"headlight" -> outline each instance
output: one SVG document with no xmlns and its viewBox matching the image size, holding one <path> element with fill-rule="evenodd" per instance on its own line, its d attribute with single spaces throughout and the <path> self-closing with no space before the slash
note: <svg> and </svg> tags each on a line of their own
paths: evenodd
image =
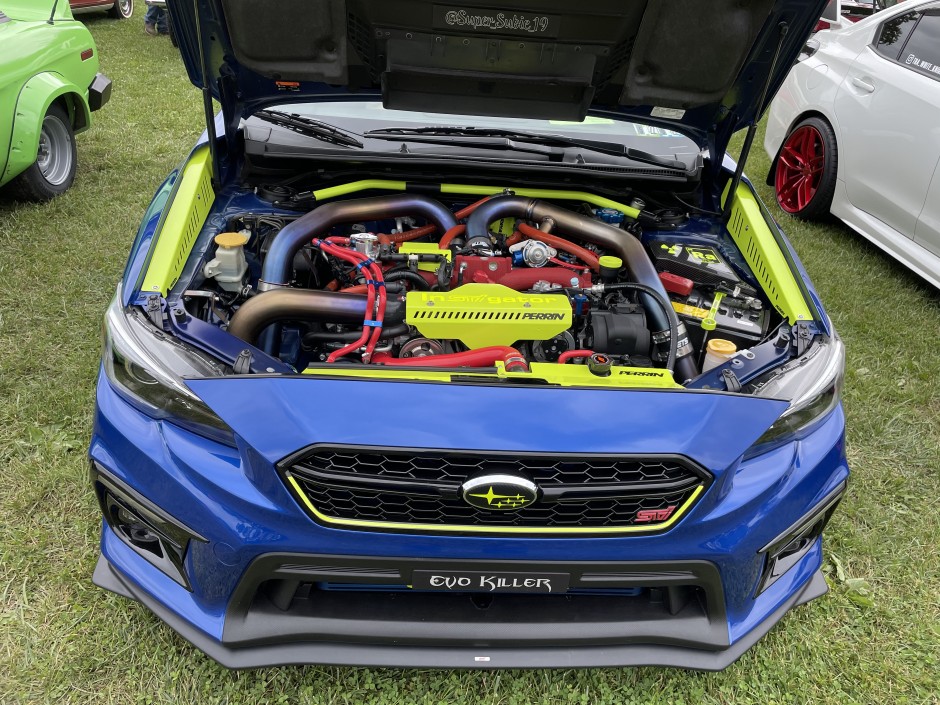
<svg viewBox="0 0 940 705">
<path fill-rule="evenodd" d="M 768 444 L 783 442 L 790 436 L 802 431 L 827 415 L 839 403 L 844 374 L 845 360 L 844 345 L 836 335 L 824 341 L 817 341 L 803 356 L 786 364 L 772 377 L 760 385 L 754 396 L 768 397 L 789 400 L 790 406 L 753 446 L 749 454 L 768 450 Z"/>
<path fill-rule="evenodd" d="M 218 377 L 224 374 L 224 367 L 198 351 L 177 341 L 152 325 L 137 308 L 123 309 L 120 286 L 106 313 L 104 328 L 103 366 L 108 379 L 117 392 L 130 403 L 143 412 L 157 419 L 164 419 L 221 442 L 234 446 L 234 437 L 231 429 L 184 384 L 184 378 Z"/>
</svg>

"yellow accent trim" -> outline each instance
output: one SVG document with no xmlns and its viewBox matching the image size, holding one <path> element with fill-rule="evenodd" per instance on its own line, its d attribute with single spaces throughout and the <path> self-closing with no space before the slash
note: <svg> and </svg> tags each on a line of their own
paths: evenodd
<svg viewBox="0 0 940 705">
<path fill-rule="evenodd" d="M 458 372 L 441 370 L 407 370 L 394 367 L 383 367 L 379 365 L 352 367 L 341 366 L 307 368 L 302 374 L 333 377 L 354 377 L 381 380 L 411 380 L 444 383 L 452 382 L 454 376 L 495 380 L 512 378 L 542 380 L 563 387 L 590 387 L 645 390 L 656 389 L 683 389 L 666 369 L 654 368 L 641 368 L 613 366 L 609 377 L 599 377 L 590 372 L 586 365 L 530 362 L 530 372 L 507 372 L 502 362 L 496 362 L 496 374 L 482 372 L 474 368 L 462 369 Z M 420 357 L 413 361 L 416 368 L 421 366 Z"/>
<path fill-rule="evenodd" d="M 500 194 L 509 189 L 517 195 L 525 197 L 558 200 L 574 200 L 586 202 L 601 208 L 614 208 L 635 220 L 641 211 L 628 205 L 587 192 L 549 189 L 541 189 L 519 188 L 507 186 L 496 186 L 453 184 L 440 184 L 440 194 L 484 196 Z M 402 191 L 406 190 L 406 182 L 393 180 L 367 179 L 311 191 L 316 202 L 371 189 Z"/>
<path fill-rule="evenodd" d="M 530 500 L 520 494 L 512 496 L 495 494 L 491 485 L 486 494 L 470 494 L 469 496 L 487 500 L 488 507 L 493 507 L 493 501 L 497 500 L 495 508 L 499 510 L 514 510 L 533 503 L 534 499 Z M 503 500 L 509 500 L 505 503 Z M 504 504 L 509 506 L 504 507 Z"/>
<path fill-rule="evenodd" d="M 719 311 L 721 301 L 724 297 L 723 292 L 716 292 L 714 295 L 713 303 L 707 317 L 701 321 L 701 328 L 707 331 L 713 330 L 717 327 L 716 317 Z"/>
<path fill-rule="evenodd" d="M 404 191 L 406 188 L 406 182 L 402 181 L 375 179 L 369 179 L 356 181 L 312 191 L 312 194 L 317 202 L 365 190 L 374 189 L 397 191 Z"/>
<path fill-rule="evenodd" d="M 490 346 L 508 346 L 519 340 L 548 340 L 570 328 L 572 324 L 572 308 L 567 297 L 559 294 L 523 293 L 500 284 L 470 283 L 445 292 L 412 290 L 406 294 L 406 323 L 417 328 L 423 336 L 433 339 L 457 339 L 472 349 Z"/>
<path fill-rule="evenodd" d="M 683 504 L 667 521 L 652 525 L 636 526 L 581 528 L 553 527 L 536 527 L 532 528 L 434 524 L 419 524 L 334 518 L 323 514 L 314 507 L 294 477 L 287 472 L 287 479 L 307 509 L 316 517 L 325 523 L 343 526 L 353 526 L 363 528 L 436 532 L 482 533 L 493 534 L 550 534 L 548 535 L 647 533 L 663 530 L 672 526 L 683 516 L 705 489 L 703 485 L 699 485 L 692 494 Z"/>
<path fill-rule="evenodd" d="M 574 200 L 586 202 L 601 208 L 612 208 L 619 211 L 632 218 L 636 219 L 641 214 L 637 208 L 586 192 L 548 189 L 540 189 L 451 184 L 441 184 L 441 194 L 477 195 L 481 196 L 501 194 L 508 188 L 517 195 L 532 198 L 558 200 Z"/>
<path fill-rule="evenodd" d="M 760 283 L 765 293 L 778 311 L 786 318 L 791 325 L 803 320 L 811 321 L 813 317 L 791 269 L 766 222 L 756 197 L 744 182 L 738 186 L 732 205 L 731 216 L 726 227 Z M 722 197 L 723 202 L 727 201 L 730 182 Z"/>
<path fill-rule="evenodd" d="M 449 263 L 452 259 L 452 251 L 449 249 L 440 249 L 438 243 L 404 242 L 399 246 L 399 253 L 404 254 L 428 254 L 437 255 L 445 258 Z M 417 268 L 423 271 L 436 272 L 441 266 L 439 262 L 430 261 L 432 262 L 418 262 Z"/>
<path fill-rule="evenodd" d="M 677 302 L 672 302 L 672 306 L 676 312 L 682 314 L 704 319 L 710 312 L 706 309 L 688 305 Z"/>
<path fill-rule="evenodd" d="M 163 223 L 157 234 L 157 239 L 142 287 L 142 294 L 159 293 L 165 296 L 179 278 L 190 251 L 204 223 L 215 198 L 211 184 L 211 161 L 208 147 L 203 147 L 195 151 L 183 168 L 179 187 L 176 192 Z"/>
</svg>

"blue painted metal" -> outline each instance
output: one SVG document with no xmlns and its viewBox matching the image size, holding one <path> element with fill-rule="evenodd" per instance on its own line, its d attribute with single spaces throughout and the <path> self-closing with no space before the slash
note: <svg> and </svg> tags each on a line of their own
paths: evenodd
<svg viewBox="0 0 940 705">
<path fill-rule="evenodd" d="M 249 369 L 255 374 L 293 374 L 295 370 L 280 360 L 269 355 L 262 350 L 225 332 L 218 327 L 187 314 L 181 303 L 177 303 L 174 307 L 169 308 L 167 320 L 170 330 L 180 339 L 212 355 L 230 365 L 234 364 L 239 355 L 245 351 L 250 352 Z"/>
<path fill-rule="evenodd" d="M 704 105 L 687 109 L 682 116 L 674 119 L 658 119 L 651 116 L 652 105 L 592 105 L 593 111 L 620 115 L 627 119 L 686 133 L 712 154 L 711 165 L 716 175 L 732 134 L 758 120 L 767 106 L 758 104 L 766 84 L 768 97 L 775 95 L 825 6 L 827 0 L 774 0 L 762 29 L 726 95 Z M 262 108 L 278 104 L 314 101 L 348 100 L 353 93 L 349 87 L 301 80 L 287 92 L 270 78 L 259 74 L 238 62 L 230 37 L 221 0 L 167 0 L 178 32 L 181 56 L 194 85 L 201 89 L 207 80 L 212 94 L 222 107 L 226 132 L 231 145 L 241 119 Z M 203 34 L 202 43 L 209 48 L 209 76 L 204 80 L 201 70 L 197 23 Z M 779 28 L 784 22 L 789 28 L 772 76 L 768 76 L 775 50 L 780 40 Z M 353 98 L 379 99 L 380 95 L 377 89 L 359 85 Z"/>
<path fill-rule="evenodd" d="M 164 421 L 150 419 L 120 399 L 101 374 L 90 456 L 177 519 L 197 527 L 209 542 L 193 544 L 186 559 L 194 590 L 190 594 L 123 545 L 106 527 L 101 550 L 116 569 L 185 620 L 218 640 L 227 602 L 245 567 L 258 555 L 274 551 L 332 553 L 349 555 L 552 560 L 707 559 L 719 566 L 726 595 L 729 633 L 733 642 L 749 632 L 809 579 L 822 560 L 818 546 L 763 594 L 755 597 L 762 562 L 757 551 L 833 490 L 847 475 L 841 406 L 806 437 L 743 461 L 740 457 L 786 405 L 782 402 L 711 393 L 568 390 L 278 378 L 249 378 L 190 382 L 190 386 L 239 434 L 238 449 L 214 443 Z M 310 520 L 276 475 L 274 463 L 292 451 L 317 441 L 507 450 L 606 452 L 678 452 L 697 460 L 715 475 L 715 482 L 688 515 L 663 535 L 579 539 L 381 534 L 327 528 Z M 370 400 L 369 409 L 400 408 L 404 397 L 412 413 L 382 414 L 380 423 L 362 425 L 362 409 L 334 401 L 362 396 Z M 551 415 L 532 411 L 551 407 Z M 443 407 L 450 413 L 427 414 Z"/>
</svg>

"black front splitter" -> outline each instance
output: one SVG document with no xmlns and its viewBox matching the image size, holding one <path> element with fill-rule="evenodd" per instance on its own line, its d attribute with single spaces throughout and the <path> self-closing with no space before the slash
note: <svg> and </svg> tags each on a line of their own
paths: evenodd
<svg viewBox="0 0 940 705">
<path fill-rule="evenodd" d="M 139 601 L 188 641 L 224 666 L 235 669 L 308 664 L 382 667 L 466 669 L 619 667 L 624 666 L 661 666 L 710 671 L 722 670 L 734 662 L 762 637 L 791 609 L 826 594 L 828 587 L 821 571 L 816 571 L 806 584 L 752 631 L 729 647 L 718 652 L 666 645 L 633 644 L 570 648 L 443 648 L 404 646 L 384 646 L 322 642 L 268 644 L 252 647 L 230 648 L 195 628 L 136 587 L 109 564 L 103 556 L 99 556 L 93 578 L 95 584 L 114 593 Z"/>
</svg>

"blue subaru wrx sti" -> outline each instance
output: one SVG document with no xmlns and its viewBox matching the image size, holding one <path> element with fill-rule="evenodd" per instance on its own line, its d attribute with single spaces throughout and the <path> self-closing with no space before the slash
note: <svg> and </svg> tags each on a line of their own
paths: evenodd
<svg viewBox="0 0 940 705">
<path fill-rule="evenodd" d="M 480 0 L 453 5 L 432 0 L 167 0 L 189 77 L 203 91 L 208 131 L 161 187 L 145 216 L 109 311 L 90 457 L 91 479 L 104 517 L 96 584 L 141 602 L 193 644 L 229 668 L 305 663 L 437 667 L 557 667 L 653 664 L 715 670 L 732 663 L 791 609 L 823 594 L 821 535 L 848 482 L 842 407 L 843 347 L 794 251 L 742 173 L 756 123 L 823 9 L 823 1 L 515 0 L 499 11 Z M 724 156 L 730 137 L 747 129 L 739 164 Z"/>
</svg>

